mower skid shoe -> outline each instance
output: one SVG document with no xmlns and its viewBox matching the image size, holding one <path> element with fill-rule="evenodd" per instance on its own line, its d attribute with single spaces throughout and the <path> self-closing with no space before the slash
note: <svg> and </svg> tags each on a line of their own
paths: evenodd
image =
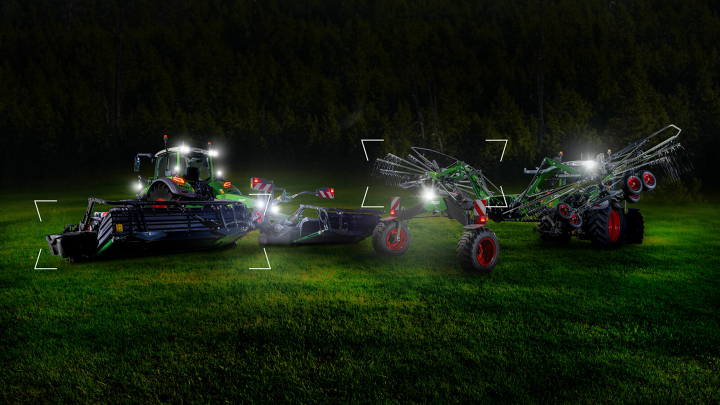
<svg viewBox="0 0 720 405">
<path fill-rule="evenodd" d="M 90 257 L 95 255 L 97 244 L 97 233 L 88 231 L 80 231 L 54 235 L 47 235 L 46 238 L 51 255 L 58 255 L 63 258 L 80 258 L 86 256 Z"/>
</svg>

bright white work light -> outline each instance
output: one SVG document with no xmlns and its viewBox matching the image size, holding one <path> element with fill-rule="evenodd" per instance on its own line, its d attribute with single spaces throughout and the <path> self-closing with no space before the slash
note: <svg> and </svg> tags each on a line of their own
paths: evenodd
<svg viewBox="0 0 720 405">
<path fill-rule="evenodd" d="M 272 207 L 272 212 L 274 213 L 278 213 L 279 211 L 279 207 L 275 206 Z"/>
<path fill-rule="evenodd" d="M 432 189 L 426 189 L 423 195 L 424 199 L 428 200 L 432 199 L 436 197 Z"/>
<path fill-rule="evenodd" d="M 596 163 L 595 161 L 590 160 L 588 161 L 584 161 L 583 164 L 584 166 L 589 168 L 591 169 L 595 167 Z"/>
<path fill-rule="evenodd" d="M 218 151 L 216 150 L 211 150 L 208 152 L 209 156 L 214 157 L 218 156 Z"/>
<path fill-rule="evenodd" d="M 217 172 L 217 176 L 221 176 L 222 174 L 222 172 L 218 170 Z"/>
</svg>

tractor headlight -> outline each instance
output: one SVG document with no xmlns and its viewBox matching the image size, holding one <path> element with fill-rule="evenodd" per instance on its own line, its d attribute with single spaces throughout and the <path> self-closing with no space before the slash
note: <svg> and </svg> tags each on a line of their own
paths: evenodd
<svg viewBox="0 0 720 405">
<path fill-rule="evenodd" d="M 182 146 L 180 149 L 180 152 L 184 154 L 186 154 L 190 152 L 190 148 L 186 146 Z"/>
<path fill-rule="evenodd" d="M 142 188 L 142 183 L 138 182 L 134 184 L 136 185 L 135 186 L 137 190 L 141 190 L 143 187 Z"/>
<path fill-rule="evenodd" d="M 273 213 L 278 213 L 279 211 L 279 207 L 275 206 L 273 206 L 272 209 L 271 209 Z"/>
<path fill-rule="evenodd" d="M 591 160 L 587 161 L 584 161 L 583 164 L 586 167 L 590 169 L 594 168 L 596 164 L 596 162 Z"/>
<path fill-rule="evenodd" d="M 217 176 L 221 176 L 222 174 L 222 172 L 221 171 L 217 171 Z"/>
<path fill-rule="evenodd" d="M 216 150 L 211 150 L 208 152 L 209 156 L 214 157 L 218 156 L 218 151 Z"/>
</svg>

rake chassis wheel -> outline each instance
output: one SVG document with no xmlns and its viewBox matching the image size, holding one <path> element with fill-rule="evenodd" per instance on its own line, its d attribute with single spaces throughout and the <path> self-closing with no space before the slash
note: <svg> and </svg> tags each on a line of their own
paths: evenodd
<svg viewBox="0 0 720 405">
<path fill-rule="evenodd" d="M 394 220 L 393 221 L 381 222 L 375 227 L 372 237 L 372 244 L 375 251 L 380 254 L 387 255 L 398 256 L 404 254 L 409 247 L 411 239 L 410 230 L 405 222 L 400 223 L 398 228 L 398 221 Z"/>
<path fill-rule="evenodd" d="M 497 263 L 499 255 L 499 245 L 497 237 L 492 231 L 486 228 L 481 228 L 474 230 L 469 230 L 465 232 L 458 242 L 457 253 L 458 262 L 463 270 L 471 272 L 486 273 L 491 271 Z"/>
</svg>

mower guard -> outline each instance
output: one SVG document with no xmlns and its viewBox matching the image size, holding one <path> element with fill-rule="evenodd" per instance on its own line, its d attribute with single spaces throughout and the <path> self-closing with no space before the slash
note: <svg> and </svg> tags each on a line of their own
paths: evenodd
<svg viewBox="0 0 720 405">
<path fill-rule="evenodd" d="M 358 242 L 372 235 L 374 229 L 380 221 L 380 216 L 385 211 L 372 209 L 358 209 L 328 208 L 310 205 L 302 205 L 288 220 L 276 221 L 272 224 L 262 229 L 258 241 L 262 245 L 287 245 L 348 243 Z M 307 218 L 302 215 L 306 209 L 316 210 L 319 218 Z"/>
<path fill-rule="evenodd" d="M 67 225 L 62 234 L 45 236 L 51 254 L 74 259 L 145 254 L 218 248 L 233 243 L 244 236 L 249 231 L 250 215 L 244 204 L 225 201 L 140 201 L 133 200 L 110 201 L 89 197 L 89 204 L 82 222 L 77 225 Z M 105 212 L 93 212 L 95 203 L 110 205 L 116 205 Z"/>
</svg>

